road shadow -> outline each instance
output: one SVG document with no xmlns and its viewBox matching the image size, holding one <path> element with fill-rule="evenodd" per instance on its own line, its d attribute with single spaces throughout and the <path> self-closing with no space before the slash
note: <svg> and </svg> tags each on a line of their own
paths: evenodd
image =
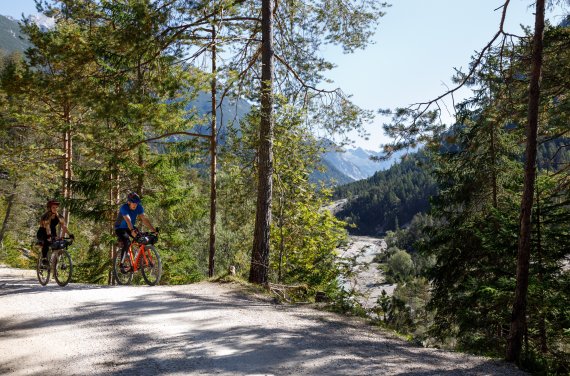
<svg viewBox="0 0 570 376">
<path fill-rule="evenodd" d="M 121 350 L 121 355 L 110 356 L 107 349 L 93 348 L 82 360 L 91 365 L 88 375 L 160 375 L 164 374 L 281 375 L 395 375 L 418 376 L 445 375 L 523 375 L 520 371 L 505 363 L 432 349 L 419 348 L 351 319 L 301 306 L 273 304 L 267 300 L 253 298 L 238 290 L 206 284 L 176 288 L 166 287 L 138 288 L 133 296 L 123 300 L 112 300 L 114 287 L 72 286 L 73 289 L 103 289 L 109 298 L 86 302 L 64 316 L 52 315 L 30 319 L 0 318 L 0 339 L 23 339 L 33 331 L 53 333 L 71 326 L 88 331 L 95 327 L 97 336 L 112 336 Z M 2 287 L 0 295 L 6 297 L 12 294 L 36 294 L 47 290 L 39 286 L 20 286 L 15 282 Z M 10 373 L 10 367 L 0 365 L 0 374 Z M 82 374 L 81 370 L 65 371 L 59 374 Z"/>
<path fill-rule="evenodd" d="M 87 290 L 108 288 L 113 286 L 83 284 L 77 283 L 70 283 L 63 287 L 59 286 L 55 281 L 52 274 L 49 282 L 46 286 L 42 286 L 37 279 L 35 270 L 22 270 L 8 274 L 1 272 L 7 268 L 0 267 L 0 297 L 17 294 L 35 294 L 50 291 L 54 292 L 62 289 L 71 290 Z"/>
</svg>

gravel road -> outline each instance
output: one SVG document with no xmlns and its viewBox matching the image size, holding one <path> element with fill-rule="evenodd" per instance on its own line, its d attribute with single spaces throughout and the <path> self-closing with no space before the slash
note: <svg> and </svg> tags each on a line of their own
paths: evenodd
<svg viewBox="0 0 570 376">
<path fill-rule="evenodd" d="M 120 287 L 71 284 L 63 288 L 53 284 L 43 287 L 36 282 L 34 272 L 0 267 L 0 375 L 19 375 L 293 375 L 525 375 L 509 364 L 485 358 L 413 346 L 356 320 L 302 306 L 277 305 L 266 299 L 247 295 L 236 285 L 207 283 L 179 286 L 135 287 Z"/>
</svg>

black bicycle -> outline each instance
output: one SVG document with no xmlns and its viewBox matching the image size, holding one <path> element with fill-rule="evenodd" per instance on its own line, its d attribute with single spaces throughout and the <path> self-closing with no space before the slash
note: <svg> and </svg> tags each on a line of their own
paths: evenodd
<svg viewBox="0 0 570 376">
<path fill-rule="evenodd" d="M 47 263 L 43 263 L 41 255 L 38 259 L 37 268 L 37 276 L 41 285 L 45 286 L 49 281 L 52 270 L 57 284 L 62 287 L 67 285 L 71 281 L 73 267 L 72 260 L 67 248 L 73 243 L 74 237 L 70 237 L 68 238 L 63 238 L 55 241 L 50 244 L 50 249 L 47 256 Z"/>
</svg>

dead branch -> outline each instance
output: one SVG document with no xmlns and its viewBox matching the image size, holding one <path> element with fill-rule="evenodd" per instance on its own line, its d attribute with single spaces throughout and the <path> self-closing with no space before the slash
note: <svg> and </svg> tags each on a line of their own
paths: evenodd
<svg viewBox="0 0 570 376">
<path fill-rule="evenodd" d="M 305 295 L 308 291 L 308 286 L 304 284 L 298 285 L 288 285 L 269 283 L 268 281 L 267 287 L 270 292 L 278 296 L 280 300 L 285 301 L 289 303 L 292 302 L 290 298 L 291 294 L 298 295 Z"/>
<path fill-rule="evenodd" d="M 429 101 L 415 103 L 409 106 L 409 109 L 416 105 L 416 109 L 421 110 L 414 118 L 414 120 L 420 117 L 425 113 L 426 113 L 431 106 L 447 96 L 454 93 L 461 88 L 472 78 L 480 64 L 487 51 L 491 49 L 496 40 L 502 35 L 505 38 L 509 36 L 515 36 L 504 32 L 504 24 L 506 16 L 506 13 L 510 0 L 506 0 L 502 6 L 495 9 L 497 10 L 503 7 L 499 29 L 495 35 L 479 53 L 467 74 L 463 78 L 456 87 L 453 88 L 433 99 Z"/>
</svg>

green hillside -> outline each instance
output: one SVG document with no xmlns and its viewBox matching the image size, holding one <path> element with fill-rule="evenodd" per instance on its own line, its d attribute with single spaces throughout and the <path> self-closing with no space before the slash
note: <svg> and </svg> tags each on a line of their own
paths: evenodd
<svg viewBox="0 0 570 376">
<path fill-rule="evenodd" d="M 349 199 L 343 210 L 338 213 L 338 217 L 357 226 L 350 231 L 357 234 L 370 235 L 378 235 L 406 224 L 419 212 L 427 212 L 429 208 L 429 198 L 436 193 L 435 181 L 424 166 L 426 159 L 422 154 L 413 154 L 387 170 L 378 172 L 368 179 L 362 180 L 345 185 L 337 187 L 334 194 L 335 199 L 347 198 Z"/>
<path fill-rule="evenodd" d="M 378 235 L 405 225 L 418 213 L 426 213 L 429 209 L 429 198 L 437 193 L 436 184 L 434 179 L 425 167 L 428 159 L 421 153 L 412 156 L 393 166 L 387 170 L 378 172 L 370 178 L 335 187 L 334 199 L 349 199 L 343 210 L 336 215 L 340 218 L 357 226 L 351 230 L 354 234 L 372 235 Z M 557 171 L 570 163 L 570 141 L 566 138 L 559 138 L 541 144 L 538 149 L 538 166 L 541 171 Z"/>
</svg>

